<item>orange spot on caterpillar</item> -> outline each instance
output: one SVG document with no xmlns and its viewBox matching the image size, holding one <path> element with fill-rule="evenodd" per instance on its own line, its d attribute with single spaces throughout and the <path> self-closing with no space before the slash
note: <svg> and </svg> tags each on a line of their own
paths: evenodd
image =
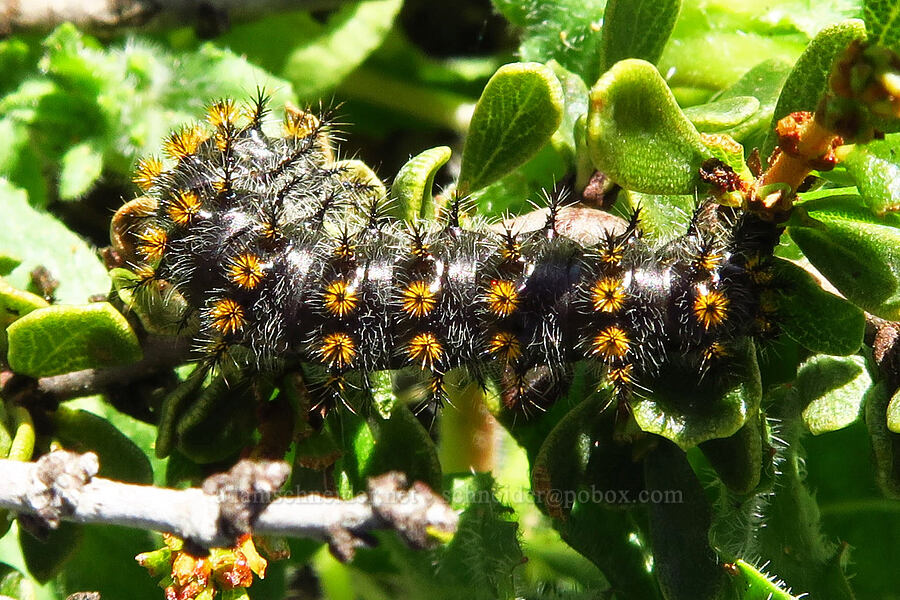
<svg viewBox="0 0 900 600">
<path fill-rule="evenodd" d="M 710 289 L 704 284 L 697 285 L 697 295 L 694 301 L 693 308 L 694 315 L 701 324 L 707 329 L 720 325 L 725 321 L 728 315 L 729 300 L 725 294 L 721 290 Z"/>
<path fill-rule="evenodd" d="M 492 280 L 486 298 L 490 310 L 500 317 L 506 317 L 513 313 L 517 307 L 519 301 L 517 288 L 513 282 L 506 280 Z"/>
<path fill-rule="evenodd" d="M 210 316 L 214 327 L 224 334 L 234 333 L 240 330 L 246 322 L 245 312 L 242 306 L 237 302 L 229 298 L 225 298 L 215 302 L 210 310 Z"/>
<path fill-rule="evenodd" d="M 356 355 L 356 345 L 352 338 L 346 333 L 339 332 L 329 334 L 324 337 L 320 346 L 319 352 L 325 362 L 332 368 L 343 369 L 351 365 Z"/>
<path fill-rule="evenodd" d="M 291 106 L 286 106 L 283 127 L 285 137 L 296 139 L 302 139 L 317 134 L 321 126 L 319 119 L 311 113 Z"/>
<path fill-rule="evenodd" d="M 187 226 L 199 213 L 202 206 L 202 202 L 197 194 L 192 191 L 179 191 L 170 202 L 167 209 L 169 215 L 176 224 L 180 226 Z"/>
<path fill-rule="evenodd" d="M 407 345 L 407 354 L 410 361 L 416 363 L 420 361 L 423 369 L 428 368 L 429 370 L 433 368 L 433 364 L 443 356 L 443 348 L 437 337 L 432 332 L 426 332 L 415 335 Z"/>
<path fill-rule="evenodd" d="M 237 285 L 245 289 L 252 289 L 258 286 L 264 277 L 264 268 L 260 261 L 259 257 L 252 253 L 245 252 L 232 259 L 228 267 L 228 275 L 230 280 Z"/>
<path fill-rule="evenodd" d="M 592 297 L 593 307 L 595 311 L 600 312 L 614 313 L 622 308 L 627 297 L 627 293 L 620 278 L 607 277 L 599 280 L 595 283 L 592 289 Z"/>
<path fill-rule="evenodd" d="M 517 338 L 513 333 L 504 331 L 494 334 L 488 344 L 488 351 L 506 362 L 514 361 L 521 356 L 521 344 Z"/>
<path fill-rule="evenodd" d="M 433 310 L 436 305 L 436 294 L 426 282 L 422 280 L 416 280 L 409 284 L 403 291 L 401 307 L 403 311 L 412 316 L 419 318 L 426 316 Z"/>
<path fill-rule="evenodd" d="M 592 342 L 591 350 L 594 354 L 602 356 L 604 359 L 621 358 L 626 355 L 630 347 L 630 339 L 627 333 L 621 328 L 617 326 L 609 326 L 596 335 Z"/>
<path fill-rule="evenodd" d="M 142 191 L 149 191 L 163 171 L 163 162 L 158 158 L 153 156 L 149 156 L 139 160 L 132 180 Z"/>
<path fill-rule="evenodd" d="M 138 241 L 137 248 L 140 254 L 148 261 L 157 261 L 161 260 L 164 254 L 168 240 L 168 235 L 165 230 L 155 227 L 149 227 L 137 236 Z"/>
<path fill-rule="evenodd" d="M 195 153 L 201 144 L 207 137 L 199 125 L 195 124 L 188 126 L 184 126 L 178 131 L 172 133 L 163 144 L 163 151 L 171 158 L 175 160 L 180 160 Z"/>
<path fill-rule="evenodd" d="M 326 287 L 323 295 L 324 305 L 327 310 L 332 314 L 342 318 L 353 312 L 358 307 L 359 299 L 354 286 L 349 285 L 345 280 L 337 279 L 330 282 Z"/>
</svg>

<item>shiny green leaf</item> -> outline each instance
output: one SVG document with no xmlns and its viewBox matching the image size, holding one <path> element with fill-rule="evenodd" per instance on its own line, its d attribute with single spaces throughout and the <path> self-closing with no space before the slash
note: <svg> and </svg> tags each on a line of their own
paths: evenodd
<svg viewBox="0 0 900 600">
<path fill-rule="evenodd" d="M 897 52 L 900 48 L 900 3 L 896 0 L 863 0 L 863 17 L 870 35 L 874 42 Z"/>
<path fill-rule="evenodd" d="M 19 290 L 11 286 L 4 280 L 0 278 L 0 329 L 6 328 L 11 323 L 17 319 L 37 309 L 44 308 L 49 305 L 44 298 L 23 290 Z"/>
<path fill-rule="evenodd" d="M 741 97 L 754 97 L 759 101 L 759 107 L 754 114 L 737 124 L 722 131 L 731 136 L 748 149 L 757 148 L 761 146 L 767 134 L 779 95 L 792 66 L 790 62 L 777 58 L 761 62 L 742 75 L 740 79 L 716 97 L 718 102 Z"/>
<path fill-rule="evenodd" d="M 604 16 L 602 32 L 602 41 L 603 71 L 607 70 L 620 60 L 631 58 L 642 59 L 655 64 L 660 57 L 673 28 L 681 8 L 681 0 L 608 0 Z"/>
<path fill-rule="evenodd" d="M 735 96 L 710 102 L 706 104 L 689 107 L 684 109 L 684 114 L 701 133 L 716 133 L 727 129 L 736 127 L 758 112 L 760 105 L 759 100 L 752 96 Z"/>
<path fill-rule="evenodd" d="M 665 437 L 686 449 L 715 438 L 729 437 L 738 431 L 758 409 L 762 393 L 758 366 L 753 343 L 748 340 L 733 349 L 729 363 L 716 366 L 698 383 L 695 370 L 674 364 L 667 365 L 658 377 L 647 385 L 653 392 L 632 398 L 631 407 L 635 420 L 642 430 Z"/>
<path fill-rule="evenodd" d="M 768 575 L 762 570 L 755 567 L 743 559 L 738 559 L 733 565 L 734 585 L 739 590 L 740 600 L 801 600 L 786 590 L 784 584 L 775 577 Z"/>
<path fill-rule="evenodd" d="M 692 194 L 700 184 L 699 171 L 701 164 L 713 155 L 703 144 L 697 131 L 678 106 L 672 93 L 655 67 L 645 61 L 630 59 L 618 63 L 603 76 L 591 90 L 591 104 L 587 123 L 588 147 L 594 166 L 624 188 L 651 194 Z"/>
<path fill-rule="evenodd" d="M 891 399 L 887 408 L 887 428 L 894 433 L 900 434 L 900 391 L 897 391 Z"/>
<path fill-rule="evenodd" d="M 881 140 L 874 140 L 864 145 L 858 145 L 842 162 L 871 210 L 878 215 L 891 211 L 900 211 L 900 138 L 900 134 L 888 134 Z"/>
<path fill-rule="evenodd" d="M 398 201 L 394 213 L 397 217 L 409 221 L 414 221 L 419 218 L 428 219 L 433 218 L 435 212 L 433 192 L 433 183 L 436 172 L 449 160 L 452 151 L 446 146 L 439 146 L 422 152 L 405 163 L 396 176 L 391 187 L 392 196 Z"/>
<path fill-rule="evenodd" d="M 23 192 L 0 178 L 0 204 L 3 208 L 4 221 L 0 229 L 0 252 L 20 258 L 22 262 L 8 277 L 8 283 L 19 289 L 26 289 L 31 280 L 30 273 L 37 266 L 44 266 L 60 283 L 54 294 L 59 302 L 84 303 L 91 294 L 104 293 L 109 287 L 109 279 L 105 269 L 90 246 L 50 214 L 32 208 Z"/>
<path fill-rule="evenodd" d="M 464 194 L 478 190 L 502 177 L 532 157 L 546 144 L 561 122 L 564 108 L 563 88 L 550 68 L 536 63 L 513 63 L 501 67 L 488 82 L 476 106 L 470 125 L 469 133 L 463 150 L 459 181 L 460 192 Z"/>
<path fill-rule="evenodd" d="M 127 364 L 140 360 L 142 353 L 136 335 L 124 317 L 109 303 L 103 302 L 80 306 L 56 305 L 34 311 L 16 321 L 8 329 L 9 342 L 8 361 L 12 369 L 19 373 L 36 377 L 55 375 L 85 369 Z"/>
<path fill-rule="evenodd" d="M 872 379 L 868 372 L 864 359 L 858 356 L 840 357 L 817 355 L 810 359 L 801 366 L 795 383 L 797 391 L 804 406 L 801 416 L 808 430 L 815 435 L 837 430 L 850 425 L 858 419 L 864 399 L 872 384 Z"/>
<path fill-rule="evenodd" d="M 865 313 L 842 298 L 824 290 L 810 274 L 800 267 L 782 259 L 774 259 L 774 268 L 778 289 L 776 300 L 779 327 L 789 337 L 811 351 L 834 355 L 847 355 L 855 353 L 862 344 L 865 331 Z"/>
<path fill-rule="evenodd" d="M 861 308 L 878 316 L 891 320 L 900 319 L 900 228 L 847 218 L 838 213 L 818 210 L 809 213 L 811 218 L 804 218 L 802 213 L 795 214 L 794 225 L 789 225 L 788 232 L 812 264 L 849 300 Z"/>
</svg>

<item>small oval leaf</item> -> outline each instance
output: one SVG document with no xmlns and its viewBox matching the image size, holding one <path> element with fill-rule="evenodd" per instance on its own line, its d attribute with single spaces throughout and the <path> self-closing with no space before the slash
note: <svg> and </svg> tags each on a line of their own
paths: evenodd
<svg viewBox="0 0 900 600">
<path fill-rule="evenodd" d="M 871 210 L 878 216 L 890 211 L 900 211 L 900 150 L 900 134 L 886 135 L 883 140 L 874 140 L 864 145 L 857 145 L 842 163 L 854 181 L 860 193 Z"/>
<path fill-rule="evenodd" d="M 737 432 L 758 409 L 762 394 L 760 375 L 754 344 L 748 339 L 732 350 L 729 362 L 713 367 L 698 384 L 695 371 L 680 365 L 668 364 L 648 387 L 654 391 L 632 398 L 631 407 L 635 420 L 642 430 L 662 436 L 676 443 L 683 449 L 688 449 L 708 440 L 730 436 Z"/>
<path fill-rule="evenodd" d="M 602 37 L 603 71 L 608 69 L 619 60 L 631 58 L 642 59 L 655 64 L 659 59 L 672 31 L 681 9 L 681 0 L 608 0 L 603 19 Z"/>
<path fill-rule="evenodd" d="M 887 408 L 887 428 L 894 433 L 900 433 L 900 389 L 894 395 L 890 401 Z"/>
<path fill-rule="evenodd" d="M 752 96 L 737 96 L 714 101 L 706 104 L 689 107 L 684 109 L 684 114 L 700 132 L 709 133 L 716 133 L 739 125 L 754 115 L 760 109 L 760 103 L 758 99 Z"/>
<path fill-rule="evenodd" d="M 505 175 L 535 155 L 550 139 L 561 123 L 565 103 L 562 87 L 551 69 L 539 63 L 513 63 L 502 66 L 488 81 L 474 111 L 463 151 L 459 182 L 460 193 L 466 194 L 481 189 Z"/>
<path fill-rule="evenodd" d="M 8 328 L 9 342 L 8 361 L 13 371 L 34 377 L 50 376 L 84 369 L 114 366 L 135 362 L 141 358 L 142 352 L 137 337 L 125 318 L 109 303 L 102 302 L 79 306 L 56 305 L 36 310 L 19 319 Z"/>
<path fill-rule="evenodd" d="M 589 152 L 595 167 L 626 189 L 652 194 L 692 194 L 700 184 L 699 171 L 701 164 L 713 155 L 702 142 L 699 133 L 680 109 L 670 89 L 654 66 L 642 60 L 630 59 L 619 62 L 603 75 L 591 91 L 587 130 Z"/>
<path fill-rule="evenodd" d="M 798 217 L 788 228 L 788 233 L 815 267 L 849 300 L 864 310 L 889 320 L 900 320 L 900 229 L 891 226 L 845 218 L 840 214 L 817 211 L 809 215 L 815 218 Z"/>
<path fill-rule="evenodd" d="M 789 337 L 809 350 L 818 353 L 843 356 L 855 353 L 862 344 L 865 331 L 865 315 L 863 311 L 842 298 L 824 290 L 810 274 L 800 267 L 777 257 L 773 262 L 776 279 L 779 283 L 776 301 L 779 328 Z"/>
<path fill-rule="evenodd" d="M 712 465 L 721 480 L 729 490 L 737 494 L 747 494 L 756 488 L 761 479 L 763 441 L 765 433 L 762 417 L 758 413 L 750 416 L 744 425 L 733 435 L 726 438 L 714 439 L 702 443 L 698 446 Z"/>
<path fill-rule="evenodd" d="M 420 218 L 427 219 L 433 218 L 435 211 L 432 185 L 435 175 L 440 168 L 448 161 L 451 155 L 451 149 L 445 145 L 429 149 L 408 160 L 399 171 L 391 187 L 392 196 L 398 201 L 394 211 L 395 216 L 410 222 Z"/>
<path fill-rule="evenodd" d="M 34 310 L 49 306 L 46 300 L 32 293 L 14 288 L 0 277 L 0 329 L 4 329 L 11 323 Z"/>
<path fill-rule="evenodd" d="M 819 355 L 813 357 L 801 366 L 795 385 L 801 401 L 805 406 L 802 411 L 802 419 L 808 430 L 815 435 L 838 430 L 851 425 L 859 418 L 864 397 L 872 385 L 872 379 L 867 370 L 864 358 L 857 356 L 839 358 L 825 355 Z"/>
</svg>

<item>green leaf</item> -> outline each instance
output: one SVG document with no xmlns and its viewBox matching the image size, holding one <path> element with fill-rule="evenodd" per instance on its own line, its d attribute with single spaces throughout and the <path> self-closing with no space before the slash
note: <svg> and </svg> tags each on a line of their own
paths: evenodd
<svg viewBox="0 0 900 600">
<path fill-rule="evenodd" d="M 153 483 L 160 485 L 166 485 L 165 474 L 167 465 L 166 461 L 157 459 L 155 455 L 155 444 L 157 436 L 157 425 L 147 423 L 118 410 L 104 400 L 102 396 L 92 396 L 68 401 L 59 406 L 71 411 L 75 410 L 87 412 L 97 416 L 113 426 L 120 435 L 124 435 L 128 442 L 142 453 L 152 469 Z M 146 461 L 136 458 L 132 458 L 128 460 L 133 466 Z M 102 473 L 105 465 L 102 453 L 100 459 Z M 134 472 L 134 467 L 128 467 Z M 133 452 L 130 448 L 127 452 Z"/>
<path fill-rule="evenodd" d="M 890 396 L 885 382 L 881 382 L 874 387 L 866 400 L 865 409 L 866 413 L 865 420 L 870 438 L 875 465 L 875 478 L 883 494 L 891 498 L 900 499 L 900 434 L 888 426 L 889 413 L 888 408 L 894 401 Z"/>
<path fill-rule="evenodd" d="M 651 194 L 692 194 L 700 184 L 699 171 L 701 164 L 712 155 L 703 144 L 697 131 L 679 108 L 671 91 L 654 66 L 644 61 L 629 59 L 618 63 L 603 76 L 592 89 L 587 127 L 589 152 L 595 167 L 624 188 Z"/>
<path fill-rule="evenodd" d="M 833 355 L 847 355 L 855 353 L 862 344 L 865 331 L 865 313 L 842 298 L 824 290 L 808 272 L 791 262 L 776 258 L 773 262 L 775 275 L 778 286 L 775 299 L 779 328 L 792 339 L 810 351 Z"/>
<path fill-rule="evenodd" d="M 21 264 L 21 260 L 13 256 L 8 255 L 4 254 L 0 254 L 0 277 L 8 275 L 18 266 Z"/>
<path fill-rule="evenodd" d="M 494 490 L 495 482 L 489 473 L 470 474 L 455 476 L 443 486 L 450 494 L 451 506 L 456 510 L 461 510 L 459 525 L 452 541 L 442 549 L 439 565 L 438 581 L 448 580 L 459 590 L 469 590 L 458 597 L 486 598 L 512 598 L 515 594 L 514 568 L 524 560 L 518 538 L 518 524 L 512 520 L 514 516 L 513 510 L 498 501 Z"/>
<path fill-rule="evenodd" d="M 890 211 L 900 211 L 900 157 L 897 152 L 900 148 L 900 134 L 889 134 L 882 140 L 874 140 L 864 145 L 856 145 L 854 149 L 842 162 L 871 210 L 878 216 Z"/>
<path fill-rule="evenodd" d="M 667 243 L 684 234 L 690 222 L 691 217 L 698 203 L 693 195 L 659 195 L 647 194 L 623 189 L 624 193 L 619 193 L 616 202 L 613 207 L 612 212 L 625 219 L 630 219 L 635 211 L 640 210 L 640 229 L 655 244 L 661 245 Z"/>
<path fill-rule="evenodd" d="M 712 522 L 711 510 L 703 488 L 681 449 L 670 443 L 661 441 L 657 448 L 649 454 L 644 462 L 645 477 L 648 490 L 669 493 L 678 492 L 679 500 L 671 502 L 650 502 L 649 507 L 650 538 L 655 573 L 666 600 L 696 600 L 717 598 L 724 581 L 724 574 L 709 543 L 708 532 Z"/>
<path fill-rule="evenodd" d="M 418 219 L 432 219 L 435 213 L 433 190 L 433 183 L 436 172 L 448 161 L 451 155 L 451 149 L 446 146 L 439 146 L 425 151 L 412 158 L 403 165 L 395 178 L 391 188 L 392 196 L 398 201 L 394 214 L 399 218 L 409 221 L 414 221 Z"/>
<path fill-rule="evenodd" d="M 300 98 L 306 101 L 316 101 L 329 93 L 381 45 L 392 26 L 402 4 L 402 0 L 370 0 L 346 3 L 321 23 L 306 11 L 280 14 L 235 27 L 227 34 L 219 38 L 220 43 L 228 46 L 238 54 L 245 54 L 254 62 L 289 80 Z"/>
<path fill-rule="evenodd" d="M 181 415 L 176 427 L 178 449 L 194 462 L 205 464 L 224 460 L 237 454 L 242 447 L 248 443 L 256 423 L 255 408 L 248 382 L 236 376 L 218 374 L 198 395 L 195 400 Z"/>
<path fill-rule="evenodd" d="M 681 0 L 608 0 L 603 22 L 602 39 L 603 72 L 607 70 L 620 60 L 631 58 L 642 59 L 655 64 L 659 59 L 671 33 L 681 8 Z"/>
<path fill-rule="evenodd" d="M 896 0 L 863 0 L 863 17 L 873 42 L 891 49 L 897 52 L 900 48 L 900 3 Z"/>
<path fill-rule="evenodd" d="M 602 25 L 606 0 L 527 0 L 519 2 L 516 9 L 508 8 L 508 2 L 495 0 L 495 5 L 507 15 L 511 15 L 513 22 L 517 22 L 526 27 L 518 53 L 526 61 L 546 62 L 553 59 L 568 70 L 578 74 L 589 86 L 601 74 L 602 48 Z"/>
<path fill-rule="evenodd" d="M 374 439 L 374 447 L 371 454 L 368 458 L 364 475 L 371 477 L 393 470 L 404 471 L 411 480 L 424 482 L 436 491 L 440 491 L 442 472 L 435 445 L 429 434 L 405 404 L 397 403 L 388 419 L 373 417 L 367 420 Z"/>
<path fill-rule="evenodd" d="M 67 449 L 79 452 L 95 451 L 100 461 L 99 476 L 110 479 L 139 484 L 152 484 L 154 479 L 150 461 L 143 451 L 111 422 L 93 413 L 83 410 L 60 406 L 54 415 L 55 432 Z"/>
<path fill-rule="evenodd" d="M 736 96 L 717 100 L 701 105 L 692 106 L 684 109 L 684 114 L 701 133 L 716 133 L 736 127 L 747 120 L 759 110 L 760 106 L 759 100 L 752 96 Z"/>
<path fill-rule="evenodd" d="M 109 287 L 109 279 L 104 267 L 88 244 L 69 230 L 61 223 L 49 214 L 36 210 L 29 205 L 25 194 L 0 178 L 0 203 L 3 207 L 4 223 L 0 230 L 0 252 L 19 257 L 23 262 L 9 275 L 8 284 L 24 290 L 30 282 L 30 272 L 37 266 L 44 266 L 61 283 L 54 293 L 59 302 L 84 303 L 90 295 L 106 291 Z"/>
<path fill-rule="evenodd" d="M 545 439 L 532 464 L 532 486 L 537 504 L 553 518 L 566 518 L 574 505 L 577 492 L 584 483 L 592 453 L 597 452 L 604 454 L 603 459 L 610 462 L 615 446 L 610 439 L 606 440 L 602 452 L 598 447 L 601 443 L 598 439 L 598 431 L 603 423 L 609 424 L 611 414 L 605 410 L 611 406 L 609 394 L 595 394 L 571 410 L 557 425 Z"/>
<path fill-rule="evenodd" d="M 811 218 L 804 218 L 802 212 L 798 210 L 794 220 L 797 225 L 789 225 L 788 232 L 812 264 L 849 300 L 865 310 L 888 320 L 900 319 L 900 228 L 847 218 L 840 214 L 821 210 L 808 213 Z"/>
<path fill-rule="evenodd" d="M 769 132 L 761 152 L 764 158 L 770 154 L 775 144 L 774 127 L 780 119 L 795 111 L 814 111 L 828 86 L 828 80 L 834 61 L 852 41 L 865 39 L 865 26 L 860 20 L 852 19 L 830 26 L 822 30 L 808 45 L 792 70 L 785 83 L 775 108 Z"/>
<path fill-rule="evenodd" d="M 41 583 L 46 582 L 57 574 L 62 569 L 64 564 L 77 550 L 84 532 L 82 525 L 65 521 L 60 523 L 58 528 L 50 532 L 48 538 L 42 541 L 19 529 L 19 543 L 29 574 Z"/>
<path fill-rule="evenodd" d="M 790 62 L 779 59 L 771 59 L 760 63 L 748 71 L 736 82 L 715 98 L 719 101 L 748 96 L 755 97 L 759 102 L 759 107 L 753 115 L 736 125 L 722 131 L 732 137 L 747 148 L 757 148 L 761 146 L 767 134 L 779 95 L 792 66 Z"/>
<path fill-rule="evenodd" d="M 863 401 L 873 382 L 862 357 L 856 356 L 838 358 L 825 355 L 819 355 L 813 357 L 801 366 L 795 383 L 801 402 L 805 406 L 802 411 L 802 419 L 808 430 L 815 435 L 834 431 L 849 426 L 859 418 Z"/>
<path fill-rule="evenodd" d="M 103 302 L 80 306 L 52 306 L 34 311 L 16 321 L 8 328 L 9 342 L 8 363 L 15 372 L 36 377 L 50 376 L 84 369 L 106 367 L 132 363 L 140 359 L 142 354 L 137 337 L 125 318 L 110 303 Z"/>
<path fill-rule="evenodd" d="M 779 388 L 769 399 L 770 416 L 779 422 L 778 437 L 784 442 L 774 484 L 774 492 L 760 512 L 767 526 L 759 529 L 756 538 L 759 542 L 757 553 L 770 561 L 771 572 L 784 580 L 795 593 L 806 592 L 810 597 L 849 600 L 853 598 L 841 568 L 841 556 L 843 549 L 830 541 L 822 526 L 818 503 L 805 480 L 806 472 L 800 439 L 804 429 L 801 418 L 801 399 L 793 388 Z"/>
<path fill-rule="evenodd" d="M 887 413 L 887 419 L 886 421 L 888 430 L 894 433 L 900 433 L 900 391 L 897 391 L 891 399 L 888 405 L 886 415 Z"/>
<path fill-rule="evenodd" d="M 59 195 L 62 200 L 71 200 L 79 198 L 89 191 L 92 186 L 100 176 L 103 164 L 103 155 L 95 149 L 91 143 L 86 142 L 72 146 L 62 157 L 59 180 Z"/>
<path fill-rule="evenodd" d="M 160 410 L 157 439 L 155 446 L 155 454 L 158 459 L 162 459 L 168 457 L 177 441 L 176 429 L 180 419 L 187 407 L 193 403 L 206 378 L 207 370 L 200 368 L 196 368 L 187 378 L 167 394 L 163 400 Z"/>
<path fill-rule="evenodd" d="M 762 449 L 765 432 L 763 419 L 758 413 L 750 416 L 742 427 L 733 435 L 726 438 L 713 439 L 702 443 L 698 446 L 717 472 L 718 476 L 728 489 L 737 494 L 747 494 L 759 485 L 762 466 Z"/>
<path fill-rule="evenodd" d="M 34 310 L 46 307 L 50 305 L 41 297 L 26 291 L 16 289 L 11 286 L 4 280 L 0 278 L 0 329 L 4 329 L 11 323 Z"/>
<path fill-rule="evenodd" d="M 548 67 L 535 63 L 513 63 L 501 67 L 488 82 L 476 106 L 470 125 L 469 133 L 463 150 L 459 181 L 460 192 L 464 194 L 480 189 L 502 177 L 532 157 L 546 144 L 561 122 L 564 108 L 563 90 L 557 78 Z"/>
<path fill-rule="evenodd" d="M 759 371 L 753 343 L 747 339 L 731 352 L 729 363 L 714 367 L 698 385 L 695 372 L 673 363 L 666 366 L 658 377 L 647 385 L 653 392 L 631 399 L 632 413 L 642 430 L 665 437 L 686 449 L 711 439 L 732 436 L 758 410 L 762 392 Z"/>
</svg>

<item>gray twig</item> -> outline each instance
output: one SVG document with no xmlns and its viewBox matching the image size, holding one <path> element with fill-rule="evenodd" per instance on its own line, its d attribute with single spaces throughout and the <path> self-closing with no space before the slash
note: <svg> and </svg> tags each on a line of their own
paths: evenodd
<svg viewBox="0 0 900 600">
<path fill-rule="evenodd" d="M 338 558 L 351 559 L 355 548 L 368 543 L 367 533 L 380 529 L 395 529 L 412 547 L 422 547 L 427 541 L 426 530 L 452 534 L 456 530 L 458 516 L 443 498 L 421 483 L 408 486 L 403 474 L 389 473 L 370 480 L 368 493 L 349 500 L 342 500 L 317 494 L 275 497 L 274 493 L 287 477 L 289 467 L 285 463 L 241 461 L 227 474 L 213 475 L 201 488 L 173 489 L 123 483 L 91 476 L 96 457 L 59 451 L 44 457 L 35 464 L 0 459 L 0 507 L 31 515 L 51 529 L 60 519 L 82 523 L 112 524 L 171 533 L 204 547 L 230 546 L 250 526 L 253 533 L 293 537 L 310 537 L 328 541 Z M 83 475 L 75 489 L 70 485 L 73 471 Z"/>
</svg>

